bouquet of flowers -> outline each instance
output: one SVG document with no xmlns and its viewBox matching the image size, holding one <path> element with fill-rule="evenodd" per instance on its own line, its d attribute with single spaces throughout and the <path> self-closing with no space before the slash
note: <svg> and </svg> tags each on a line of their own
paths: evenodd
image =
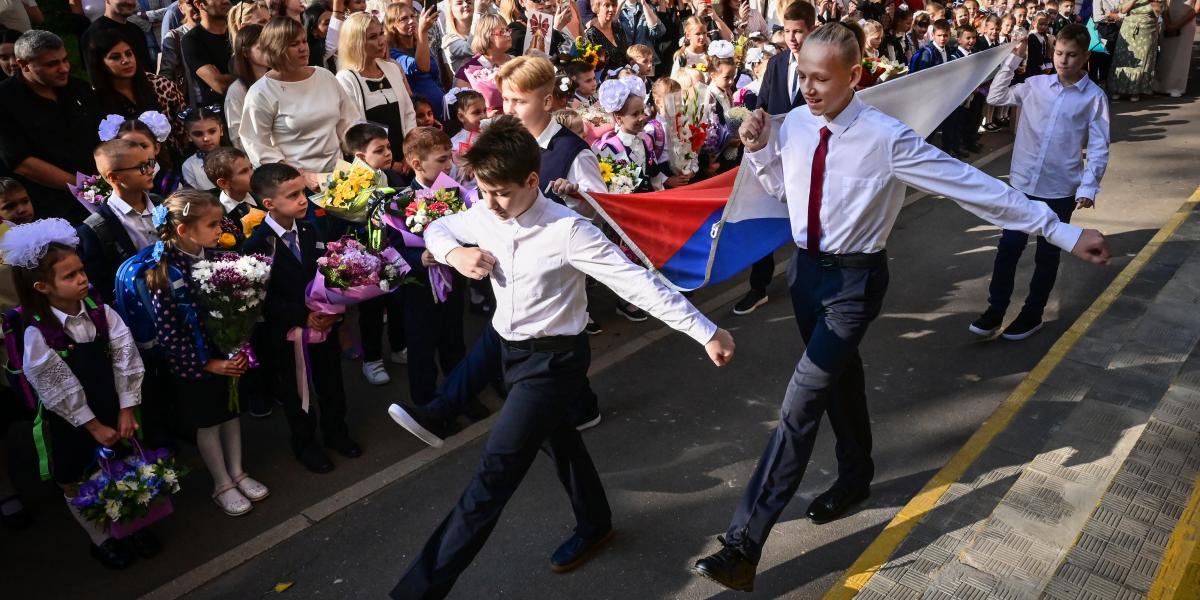
<svg viewBox="0 0 1200 600">
<path fill-rule="evenodd" d="M 673 93 L 666 97 L 666 119 L 670 166 L 675 173 L 692 175 L 699 171 L 698 154 L 703 146 L 711 126 L 709 115 L 710 111 L 709 104 L 700 100 L 696 91 L 692 88 L 679 93 Z"/>
<path fill-rule="evenodd" d="M 474 197 L 471 191 L 444 174 L 440 174 L 431 188 L 414 192 L 410 190 L 391 190 L 384 193 L 381 215 L 382 221 L 400 234 L 408 247 L 421 248 L 425 247 L 423 235 L 430 223 L 440 218 L 465 211 L 474 203 Z M 428 268 L 430 283 L 435 299 L 443 303 L 452 287 L 452 275 L 448 267 L 441 264 Z"/>
<path fill-rule="evenodd" d="M 563 52 L 564 56 L 559 57 L 565 61 L 575 60 L 582 61 L 590 64 L 594 70 L 599 69 L 601 64 L 603 51 L 599 44 L 595 44 L 587 41 L 583 36 L 576 37 L 573 44 L 564 44 Z"/>
<path fill-rule="evenodd" d="M 352 164 L 342 162 L 338 164 L 333 173 L 326 177 L 322 192 L 312 199 L 329 214 L 353 223 L 361 224 L 367 222 L 372 206 L 371 201 L 373 192 L 379 184 L 376 172 L 365 164 L 356 162 Z"/>
<path fill-rule="evenodd" d="M 892 61 L 885 57 L 881 56 L 877 58 L 865 57 L 862 62 L 863 74 L 859 84 L 860 87 L 865 88 L 880 83 L 884 82 L 890 79 L 907 73 L 908 69 L 907 65 Z"/>
<path fill-rule="evenodd" d="M 472 66 L 464 69 L 464 74 L 470 86 L 484 97 L 486 107 L 489 112 L 503 109 L 501 93 L 494 77 L 499 69 L 480 66 Z"/>
<path fill-rule="evenodd" d="M 410 267 L 392 247 L 377 254 L 352 237 L 344 237 L 338 241 L 326 243 L 325 254 L 317 260 L 318 274 L 307 288 L 306 305 L 313 311 L 328 314 L 340 314 L 345 312 L 346 307 L 396 290 Z"/>
<path fill-rule="evenodd" d="M 225 215 L 220 222 L 220 227 L 222 232 L 218 238 L 218 247 L 224 250 L 234 250 L 237 246 L 239 242 L 239 237 L 242 233 L 242 228 L 232 219 Z"/>
<path fill-rule="evenodd" d="M 610 149 L 604 149 L 599 156 L 599 166 L 602 178 L 610 193 L 621 194 L 627 194 L 636 192 L 642 184 L 642 170 L 637 164 L 616 155 Z"/>
<path fill-rule="evenodd" d="M 145 452 L 135 442 L 136 454 L 116 461 L 112 449 L 101 447 L 97 452 L 100 469 L 89 478 L 80 483 L 78 492 L 70 501 L 88 521 L 102 526 L 118 539 L 123 538 L 171 513 L 172 507 L 169 496 L 180 491 L 179 478 L 187 473 L 164 449 Z"/>
<path fill-rule="evenodd" d="M 98 206 L 104 203 L 112 192 L 110 184 L 102 178 L 96 175 L 87 175 L 76 172 L 76 184 L 68 184 L 68 189 L 75 198 L 91 213 L 96 212 Z"/>
<path fill-rule="evenodd" d="M 253 329 L 263 310 L 270 274 L 271 258 L 259 255 L 241 256 L 226 254 L 213 259 L 197 261 L 192 267 L 192 276 L 197 285 L 200 305 L 204 308 L 209 334 L 218 350 L 230 358 L 243 353 L 251 367 L 257 366 L 257 361 L 248 343 Z M 229 383 L 229 405 L 231 410 L 238 412 L 238 377 L 231 377 Z"/>
</svg>

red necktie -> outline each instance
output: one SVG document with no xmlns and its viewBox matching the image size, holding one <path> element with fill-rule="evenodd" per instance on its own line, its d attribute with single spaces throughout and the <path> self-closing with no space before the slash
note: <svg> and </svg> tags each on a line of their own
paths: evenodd
<svg viewBox="0 0 1200 600">
<path fill-rule="evenodd" d="M 807 251 L 810 256 L 817 256 L 820 252 L 820 242 L 822 231 L 820 216 L 822 201 L 822 190 L 825 173 L 825 162 L 828 149 L 828 141 L 832 134 L 828 127 L 821 127 L 820 132 L 820 141 L 813 156 L 808 208 Z"/>
</svg>

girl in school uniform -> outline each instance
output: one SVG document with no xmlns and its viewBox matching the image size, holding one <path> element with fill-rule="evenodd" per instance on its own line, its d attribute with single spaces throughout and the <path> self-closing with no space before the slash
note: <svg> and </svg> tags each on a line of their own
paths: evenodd
<svg viewBox="0 0 1200 600">
<path fill-rule="evenodd" d="M 150 250 L 152 258 L 157 258 L 157 265 L 145 272 L 146 286 L 151 292 L 157 341 L 167 355 L 168 367 L 178 383 L 176 390 L 180 406 L 186 407 L 197 430 L 197 445 L 202 458 L 214 481 L 213 500 L 226 515 L 239 516 L 252 509 L 252 502 L 263 500 L 269 495 L 269 489 L 243 471 L 239 413 L 230 407 L 228 378 L 246 374 L 247 358 L 241 353 L 230 359 L 215 358 L 216 352 L 207 335 L 203 315 L 194 304 L 196 284 L 191 275 L 193 266 L 218 244 L 224 212 L 218 200 L 210 194 L 196 190 L 182 190 L 172 195 L 154 210 L 154 224 L 161 238 Z M 172 269 L 182 277 L 172 277 Z"/>
<path fill-rule="evenodd" d="M 62 489 L 69 509 L 91 540 L 91 555 L 108 568 L 123 569 L 135 561 L 135 554 L 148 558 L 158 553 L 159 543 L 145 528 L 123 541 L 115 540 L 101 525 L 85 520 L 71 501 L 78 491 L 78 485 L 95 465 L 98 447 L 111 447 L 124 439 L 130 439 L 138 428 L 133 410 L 140 402 L 144 368 L 130 331 L 113 308 L 95 303 L 88 295 L 88 280 L 75 248 L 79 240 L 73 227 L 64 219 L 48 219 L 14 227 L 0 241 L 0 250 L 6 264 L 12 266 L 24 323 L 22 362 L 24 374 L 46 410 L 46 431 L 54 479 Z"/>
</svg>

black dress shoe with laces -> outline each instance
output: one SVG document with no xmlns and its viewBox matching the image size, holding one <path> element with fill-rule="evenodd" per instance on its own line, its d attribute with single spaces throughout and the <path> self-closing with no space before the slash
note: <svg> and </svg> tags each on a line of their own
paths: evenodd
<svg viewBox="0 0 1200 600">
<path fill-rule="evenodd" d="M 752 592 L 757 565 L 749 560 L 741 550 L 726 543 L 722 536 L 718 538 L 723 547 L 716 553 L 701 559 L 695 563 L 692 570 L 697 574 L 718 583 L 727 588 L 737 591 Z"/>
<path fill-rule="evenodd" d="M 575 534 L 558 547 L 551 557 L 550 564 L 551 570 L 557 573 L 563 573 L 573 570 L 588 561 L 601 547 L 609 542 L 615 534 L 610 528 L 606 533 L 595 537 L 587 538 Z"/>
<path fill-rule="evenodd" d="M 835 484 L 832 488 L 817 497 L 809 506 L 806 513 L 807 517 L 815 524 L 824 524 L 842 517 L 848 509 L 870 497 L 869 488 L 851 488 Z"/>
<path fill-rule="evenodd" d="M 345 458 L 356 458 L 362 456 L 363 452 L 360 446 L 347 435 L 326 436 L 325 441 L 325 446 L 333 450 Z"/>
<path fill-rule="evenodd" d="M 99 545 L 92 544 L 90 550 L 92 556 L 107 568 L 117 570 L 121 570 L 128 567 L 133 563 L 135 559 L 123 546 L 120 541 L 114 538 L 109 538 Z"/>
<path fill-rule="evenodd" d="M 148 559 L 158 555 L 161 551 L 162 546 L 160 541 L 145 528 L 134 533 L 125 539 L 126 547 L 142 558 Z"/>
</svg>

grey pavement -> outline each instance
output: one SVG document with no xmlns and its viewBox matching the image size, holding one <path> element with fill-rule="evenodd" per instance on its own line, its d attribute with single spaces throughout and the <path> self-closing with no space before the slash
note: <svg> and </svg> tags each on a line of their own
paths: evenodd
<svg viewBox="0 0 1200 600">
<path fill-rule="evenodd" d="M 808 501 L 833 481 L 832 437 L 823 430 L 806 480 L 775 531 L 763 557 L 757 597 L 815 598 L 829 588 L 896 512 L 963 443 L 1196 186 L 1195 155 L 1200 142 L 1200 105 L 1188 96 L 1180 100 L 1153 99 L 1114 107 L 1112 161 L 1097 210 L 1077 213 L 1077 221 L 1109 233 L 1117 258 L 1112 268 L 1100 270 L 1065 258 L 1045 331 L 1024 343 L 977 342 L 965 326 L 983 309 L 997 231 L 944 199 L 923 198 L 904 210 L 890 242 L 892 284 L 883 313 L 863 344 L 875 437 L 877 473 L 872 499 L 859 513 L 820 528 L 800 518 Z M 453 597 L 707 598 L 727 595 L 685 571 L 689 563 L 715 546 L 775 419 L 786 380 L 802 350 L 781 280 L 775 280 L 771 302 L 748 317 L 733 317 L 727 305 L 710 312 L 719 324 L 732 329 L 740 347 L 733 365 L 719 371 L 708 364 L 699 346 L 673 334 L 627 355 L 626 349 L 659 325 L 623 323 L 612 315 L 611 299 L 601 301 L 597 312 L 606 319 L 607 333 L 592 339 L 597 361 L 612 364 L 592 380 L 600 398 L 605 422 L 584 436 L 608 489 L 619 536 L 609 548 L 579 571 L 559 577 L 545 568 L 549 553 L 571 530 L 569 506 L 547 462 L 540 459 L 511 503 L 487 546 L 459 582 Z M 344 363 L 351 402 L 351 426 L 368 452 L 357 461 L 337 460 L 338 470 L 327 476 L 308 475 L 289 457 L 281 414 L 264 421 L 244 420 L 249 471 L 274 488 L 273 496 L 240 520 L 219 515 L 207 496 L 208 479 L 202 471 L 188 477 L 175 515 L 156 528 L 167 545 L 163 555 L 120 574 L 101 571 L 86 555 L 84 540 L 48 490 L 34 488 L 38 522 L 27 532 L 3 535 L 0 564 L 20 575 L 5 588 L 16 597 L 80 597 L 100 587 L 117 597 L 135 597 L 173 581 L 267 531 L 300 530 L 190 594 L 196 598 L 247 598 L 270 594 L 276 582 L 295 582 L 285 594 L 293 597 L 377 598 L 387 591 L 456 499 L 475 467 L 481 440 L 474 441 L 337 512 L 316 519 L 297 517 L 300 511 L 414 455 L 422 446 L 392 425 L 383 411 L 389 401 L 407 396 L 402 380 L 382 389 L 365 386 L 355 364 Z M 696 295 L 700 306 L 741 284 L 736 281 Z M 1008 172 L 1008 155 L 1004 153 L 984 168 L 998 177 Z M 1000 148 L 1010 140 L 1000 134 L 984 136 L 990 148 Z M 1028 264 L 1018 279 L 1028 281 Z M 56 577 L 66 567 L 73 576 Z"/>
</svg>

